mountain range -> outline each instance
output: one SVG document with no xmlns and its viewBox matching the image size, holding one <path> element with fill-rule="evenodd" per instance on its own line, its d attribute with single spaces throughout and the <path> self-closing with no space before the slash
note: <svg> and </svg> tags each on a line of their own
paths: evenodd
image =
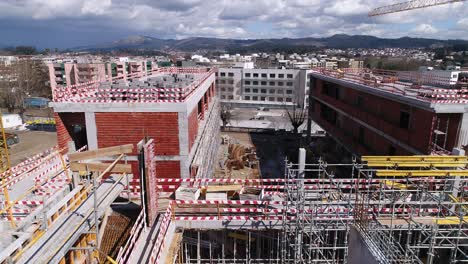
<svg viewBox="0 0 468 264">
<path fill-rule="evenodd" d="M 129 49 L 138 49 L 168 51 L 172 50 L 177 51 L 194 51 L 201 50 L 224 51 L 269 51 L 277 49 L 306 48 L 322 48 L 326 47 L 331 48 L 433 48 L 457 45 L 468 45 L 468 40 L 446 40 L 419 38 L 405 37 L 395 39 L 385 38 L 363 35 L 350 35 L 341 34 L 323 38 L 292 38 L 270 39 L 232 39 L 210 38 L 197 37 L 182 39 L 161 39 L 148 36 L 131 36 L 127 38 L 111 42 L 94 45 L 77 47 L 69 50 L 76 51 L 110 50 Z"/>
</svg>

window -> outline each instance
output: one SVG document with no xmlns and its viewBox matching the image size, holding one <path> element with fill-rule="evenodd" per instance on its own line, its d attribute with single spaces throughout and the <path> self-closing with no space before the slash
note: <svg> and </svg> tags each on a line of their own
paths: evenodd
<svg viewBox="0 0 468 264">
<path fill-rule="evenodd" d="M 278 86 L 284 86 L 284 83 L 282 82 L 278 82 Z"/>
<path fill-rule="evenodd" d="M 284 94 L 284 91 L 282 89 L 278 89 L 277 92 L 279 94 Z"/>
<path fill-rule="evenodd" d="M 262 73 L 261 76 L 263 78 L 267 78 L 267 74 L 266 73 Z"/>
<path fill-rule="evenodd" d="M 266 93 L 268 91 L 265 89 L 261 89 L 261 93 Z"/>
<path fill-rule="evenodd" d="M 250 88 L 246 88 L 245 91 L 246 93 L 250 93 L 251 89 Z"/>
<path fill-rule="evenodd" d="M 245 73 L 245 77 L 251 77 L 251 74 L 249 73 Z"/>
<path fill-rule="evenodd" d="M 229 77 L 233 77 L 234 75 L 235 74 L 231 72 L 229 73 L 228 74 Z"/>
<path fill-rule="evenodd" d="M 233 90 L 232 86 L 231 88 L 230 86 L 228 89 L 229 92 L 232 92 Z"/>
<path fill-rule="evenodd" d="M 226 75 L 226 73 L 225 72 L 221 72 L 220 75 L 221 77 L 225 77 Z"/>
<path fill-rule="evenodd" d="M 226 96 L 225 95 L 221 95 L 221 99 L 226 99 Z"/>
<path fill-rule="evenodd" d="M 261 85 L 265 86 L 266 84 L 267 86 L 267 82 L 265 81 L 261 81 Z"/>
<path fill-rule="evenodd" d="M 233 84 L 235 82 L 232 80 L 228 80 L 228 84 Z"/>
<path fill-rule="evenodd" d="M 293 74 L 287 74 L 287 78 L 289 79 L 293 78 Z"/>
<path fill-rule="evenodd" d="M 252 100 L 257 101 L 258 100 L 258 96 L 254 96 L 253 95 Z"/>
<path fill-rule="evenodd" d="M 245 96 L 244 99 L 246 100 L 250 100 L 250 96 Z"/>
<path fill-rule="evenodd" d="M 284 78 L 284 74 L 280 74 L 279 73 L 278 78 Z"/>
<path fill-rule="evenodd" d="M 261 97 L 261 101 L 265 101 L 265 98 L 267 97 Z"/>
<path fill-rule="evenodd" d="M 364 144 L 365 140 L 365 134 L 364 129 L 361 125 L 359 128 L 358 141 L 362 144 Z"/>
<path fill-rule="evenodd" d="M 283 102 L 283 98 L 282 97 L 278 97 L 277 100 L 279 102 Z"/>
<path fill-rule="evenodd" d="M 269 92 L 271 94 L 275 94 L 275 89 L 270 89 Z"/>
<path fill-rule="evenodd" d="M 276 98 L 272 97 L 267 98 L 270 100 L 268 101 L 275 101 L 275 99 Z"/>
<path fill-rule="evenodd" d="M 256 78 L 258 78 L 259 74 L 258 76 L 258 73 L 253 73 L 253 77 Z"/>
<path fill-rule="evenodd" d="M 410 127 L 410 113 L 405 111 L 400 111 L 400 128 L 407 129 Z"/>
<path fill-rule="evenodd" d="M 227 98 L 230 100 L 234 99 L 233 98 L 233 96 L 231 95 Z"/>
<path fill-rule="evenodd" d="M 217 73 L 216 71 L 215 76 L 218 77 L 218 72 Z"/>
<path fill-rule="evenodd" d="M 257 81 L 253 81 L 253 85 L 258 85 L 260 83 Z"/>
<path fill-rule="evenodd" d="M 245 85 L 250 85 L 252 83 L 249 81 L 245 81 Z"/>
<path fill-rule="evenodd" d="M 389 146 L 388 155 L 391 156 L 392 156 L 396 154 L 396 148 L 392 145 Z"/>
<path fill-rule="evenodd" d="M 221 91 L 225 92 L 223 91 L 225 91 L 227 90 L 223 87 L 222 86 Z"/>
<path fill-rule="evenodd" d="M 271 81 L 269 83 L 270 86 L 275 86 L 275 82 Z"/>
<path fill-rule="evenodd" d="M 356 102 L 355 103 L 357 107 L 362 107 L 364 104 L 364 99 L 363 97 L 358 95 L 356 98 Z"/>
<path fill-rule="evenodd" d="M 293 82 L 287 82 L 287 86 L 293 86 Z M 308 87 L 308 86 L 307 85 L 307 87 Z"/>
<path fill-rule="evenodd" d="M 258 93 L 258 89 L 253 89 L 253 93 Z"/>
<path fill-rule="evenodd" d="M 292 102 L 292 98 L 286 98 L 286 102 Z"/>
<path fill-rule="evenodd" d="M 293 90 L 286 90 L 286 94 L 293 94 Z"/>
<path fill-rule="evenodd" d="M 277 76 L 274 74 L 270 74 L 270 78 L 275 78 Z"/>
<path fill-rule="evenodd" d="M 222 84 L 225 84 L 226 82 L 226 80 L 220 80 L 221 85 Z"/>
</svg>

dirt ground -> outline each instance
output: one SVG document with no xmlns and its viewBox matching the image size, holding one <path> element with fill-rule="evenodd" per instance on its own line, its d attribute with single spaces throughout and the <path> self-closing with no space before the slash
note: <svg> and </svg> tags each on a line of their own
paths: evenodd
<svg viewBox="0 0 468 264">
<path fill-rule="evenodd" d="M 317 163 L 320 157 L 330 163 L 351 163 L 351 159 L 352 155 L 342 148 L 339 144 L 329 137 L 315 137 L 310 144 L 306 144 L 306 138 L 286 132 L 276 132 L 272 131 L 271 133 L 265 132 L 259 133 L 237 132 L 222 132 L 222 135 L 228 135 L 242 144 L 255 147 L 260 167 L 260 174 L 262 178 L 280 178 L 284 177 L 285 165 L 286 158 L 288 162 L 297 163 L 298 149 L 303 146 L 307 151 L 307 163 Z M 244 170 L 233 170 L 232 178 L 245 178 L 249 172 Z M 227 156 L 227 145 L 221 145 L 218 156 L 220 161 Z M 347 171 L 342 173 L 336 172 L 338 174 L 348 175 Z M 222 177 L 222 174 L 215 177 Z"/>
<path fill-rule="evenodd" d="M 10 146 L 9 151 L 10 156 L 11 166 L 13 166 L 33 155 L 39 153 L 56 145 L 57 145 L 57 139 L 56 132 L 32 131 L 6 131 L 12 133 L 16 133 L 20 139 L 20 143 Z"/>
</svg>

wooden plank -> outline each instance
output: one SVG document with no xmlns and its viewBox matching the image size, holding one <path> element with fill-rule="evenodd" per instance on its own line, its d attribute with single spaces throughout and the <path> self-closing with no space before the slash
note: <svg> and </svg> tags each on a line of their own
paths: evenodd
<svg viewBox="0 0 468 264">
<path fill-rule="evenodd" d="M 468 177 L 468 170 L 377 170 L 376 175 L 376 176 L 381 177 L 449 177 L 453 176 Z"/>
<path fill-rule="evenodd" d="M 70 169 L 73 171 L 86 171 L 87 166 L 89 170 L 90 171 L 99 171 L 101 172 L 107 169 L 111 164 L 112 163 L 80 163 L 72 162 L 70 165 Z M 110 171 L 110 172 L 119 173 L 132 173 L 132 169 L 131 164 L 115 164 L 115 165 Z"/>
<path fill-rule="evenodd" d="M 439 162 L 426 161 L 422 161 L 416 162 L 415 161 L 409 162 L 401 162 L 389 161 L 391 162 L 383 161 L 369 161 L 367 164 L 368 167 L 423 167 L 427 168 L 432 167 L 444 168 L 445 167 L 464 167 L 468 165 L 468 162 L 464 161 Z"/>
<path fill-rule="evenodd" d="M 104 148 L 82 152 L 77 152 L 69 154 L 68 155 L 70 162 L 77 161 L 92 159 L 123 154 L 128 154 L 133 152 L 133 144 L 128 144 L 126 145 L 116 146 L 112 147 Z"/>
</svg>

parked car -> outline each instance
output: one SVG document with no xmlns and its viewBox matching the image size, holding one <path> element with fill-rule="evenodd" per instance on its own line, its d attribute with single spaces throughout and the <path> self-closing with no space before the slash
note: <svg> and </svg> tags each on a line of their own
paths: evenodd
<svg viewBox="0 0 468 264">
<path fill-rule="evenodd" d="M 8 147 L 12 145 L 16 144 L 20 142 L 20 140 L 17 134 L 11 133 L 5 133 L 5 136 L 7 144 Z"/>
</svg>

